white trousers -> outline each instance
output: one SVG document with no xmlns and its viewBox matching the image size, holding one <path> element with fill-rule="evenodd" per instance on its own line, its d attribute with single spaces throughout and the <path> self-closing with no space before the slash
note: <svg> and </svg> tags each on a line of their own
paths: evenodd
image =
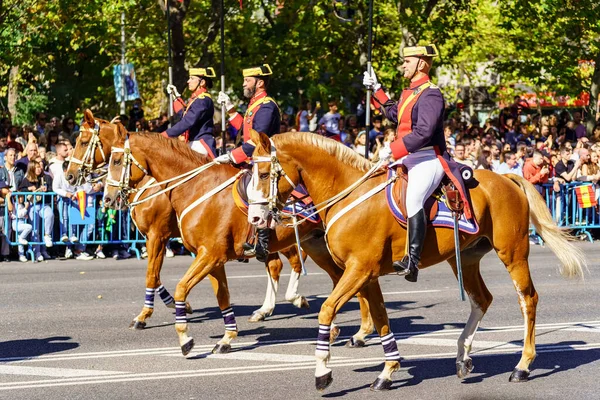
<svg viewBox="0 0 600 400">
<path fill-rule="evenodd" d="M 445 174 L 443 167 L 434 150 L 424 150 L 412 153 L 402 159 L 401 163 L 407 167 L 408 171 L 408 183 L 406 197 L 406 203 L 408 218 L 413 216 L 423 209 L 426 200 L 431 196 L 442 180 Z"/>
<path fill-rule="evenodd" d="M 208 153 L 206 149 L 202 144 L 200 141 L 191 141 L 187 143 L 191 149 L 199 153 L 204 155 L 208 155 Z"/>
</svg>

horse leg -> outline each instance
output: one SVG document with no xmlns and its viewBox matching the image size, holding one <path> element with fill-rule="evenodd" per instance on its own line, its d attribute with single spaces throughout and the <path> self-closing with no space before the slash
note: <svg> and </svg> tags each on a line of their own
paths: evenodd
<svg viewBox="0 0 600 400">
<path fill-rule="evenodd" d="M 230 299 L 227 280 L 224 267 L 213 270 L 209 275 L 209 278 L 224 320 L 225 329 L 225 333 L 222 339 L 218 341 L 212 351 L 213 354 L 221 354 L 228 353 L 231 349 L 231 341 L 237 337 L 238 331 L 234 313 L 230 303 Z"/>
<path fill-rule="evenodd" d="M 322 391 L 326 389 L 332 382 L 332 371 L 327 366 L 330 356 L 330 347 L 331 325 L 337 313 L 341 308 L 345 304 L 361 290 L 366 284 L 369 279 L 368 274 L 357 267 L 357 271 L 350 270 L 346 270 L 330 295 L 323 304 L 319 313 L 319 329 L 315 354 L 316 360 L 315 378 L 317 390 Z"/>
<path fill-rule="evenodd" d="M 306 261 L 307 256 L 305 252 L 299 253 L 296 246 L 292 246 L 279 252 L 288 259 L 292 269 L 285 297 L 286 301 L 292 303 L 295 307 L 309 309 L 310 307 L 307 299 L 298 293 L 299 280 L 302 272 L 302 261 Z"/>
<path fill-rule="evenodd" d="M 357 295 L 360 307 L 361 319 L 361 325 L 358 332 L 351 337 L 346 344 L 346 347 L 356 348 L 365 347 L 366 343 L 366 337 L 374 332 L 375 328 L 371 317 L 369 303 L 365 296 L 360 292 Z"/>
<path fill-rule="evenodd" d="M 267 275 L 267 286 L 265 298 L 263 304 L 259 309 L 254 311 L 247 321 L 252 322 L 257 322 L 265 320 L 265 318 L 271 316 L 275 307 L 276 301 L 276 296 L 278 291 L 279 279 L 280 273 L 283 267 L 283 264 L 278 254 L 279 253 L 270 253 L 267 257 L 266 265 Z"/>
<path fill-rule="evenodd" d="M 146 278 L 146 290 L 144 307 L 139 315 L 134 318 L 129 327 L 131 329 L 140 330 L 146 328 L 147 320 L 153 314 L 154 306 L 154 299 L 156 291 L 159 291 L 160 296 L 164 301 L 165 292 L 174 308 L 173 299 L 160 283 L 160 272 L 164 257 L 164 247 L 167 239 L 166 239 L 150 232 L 147 237 L 147 248 L 148 256 Z"/>
<path fill-rule="evenodd" d="M 335 287 L 341 278 L 344 270 L 337 265 L 330 254 L 324 239 L 324 232 L 318 231 L 313 231 L 312 236 L 306 239 L 302 243 L 303 249 L 312 259 L 315 263 L 329 275 Z M 365 337 L 372 333 L 374 329 L 370 316 L 368 303 L 364 297 L 358 294 L 359 303 L 361 311 L 361 326 L 359 331 L 345 344 L 350 347 L 363 347 Z M 339 327 L 332 322 L 330 333 L 330 344 L 336 340 L 340 333 Z"/>
<path fill-rule="evenodd" d="M 216 268 L 222 267 L 225 261 L 224 260 L 212 259 L 209 258 L 205 249 L 200 249 L 199 253 L 193 261 L 193 262 L 177 285 L 174 298 L 175 302 L 176 319 L 175 328 L 178 335 L 180 347 L 184 356 L 188 354 L 194 348 L 194 342 L 192 337 L 188 336 L 188 326 L 186 312 L 186 300 L 189 293 L 193 287 Z"/>
<path fill-rule="evenodd" d="M 509 379 L 510 382 L 523 382 L 528 380 L 530 372 L 529 368 L 536 356 L 535 343 L 535 333 L 536 311 L 538 296 L 531 279 L 528 261 L 529 249 L 528 230 L 523 229 L 524 233 L 521 238 L 517 239 L 507 237 L 505 238 L 500 234 L 494 236 L 494 247 L 499 257 L 506 267 L 510 275 L 519 299 L 519 303 L 524 320 L 524 346 L 521 359 L 513 371 Z"/>
<path fill-rule="evenodd" d="M 462 252 L 463 283 L 471 304 L 471 311 L 467 322 L 458 340 L 458 351 L 456 361 L 456 366 L 457 376 L 462 379 L 466 377 L 473 369 L 473 363 L 470 354 L 474 337 L 480 323 L 483 317 L 491 304 L 493 297 L 486 286 L 480 273 L 480 261 L 482 254 L 474 254 L 467 250 Z M 456 264 L 454 259 L 448 260 L 457 276 Z"/>
<path fill-rule="evenodd" d="M 385 308 L 384 301 L 379 282 L 376 280 L 369 283 L 361 292 L 370 305 L 370 313 L 378 333 L 379 333 L 385 356 L 385 362 L 384 369 L 370 387 L 374 391 L 382 391 L 391 389 L 392 379 L 392 374 L 400 369 L 400 357 L 395 337 L 390 328 L 389 323 L 389 319 Z"/>
</svg>

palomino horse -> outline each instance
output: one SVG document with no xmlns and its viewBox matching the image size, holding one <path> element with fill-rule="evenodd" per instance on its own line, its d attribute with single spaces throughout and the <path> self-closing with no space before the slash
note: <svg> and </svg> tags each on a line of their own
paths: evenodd
<svg viewBox="0 0 600 400">
<path fill-rule="evenodd" d="M 143 309 L 133 320 L 129 327 L 133 329 L 144 329 L 154 310 L 154 297 L 157 292 L 167 307 L 175 308 L 174 299 L 160 281 L 160 273 L 164 258 L 166 246 L 170 238 L 180 236 L 175 213 L 168 198 L 168 194 L 162 194 L 131 209 L 131 216 L 137 228 L 147 238 L 148 263 L 146 277 L 146 295 Z M 128 133 L 120 123 L 111 124 L 103 120 L 96 120 L 90 110 L 85 110 L 84 121 L 65 175 L 69 182 L 78 183 L 94 170 L 106 164 L 114 142 Z M 269 278 L 265 299 L 262 306 L 252 314 L 248 321 L 253 322 L 261 321 L 272 314 L 275 306 L 279 278 L 283 265 L 277 253 L 272 253 L 266 262 Z M 308 301 L 297 292 L 301 268 L 301 263 L 296 248 L 292 247 L 281 251 L 290 261 L 292 268 L 289 285 L 285 297 L 287 301 L 300 308 L 309 308 Z M 138 198 L 142 200 L 155 194 L 162 188 L 152 187 L 137 193 Z M 218 291 L 219 303 L 224 310 L 229 303 L 228 292 Z M 214 288 L 219 287 L 219 281 L 225 278 L 209 275 Z M 149 177 L 139 182 L 138 188 L 150 183 Z M 186 304 L 187 313 L 192 313 L 191 305 Z M 137 195 L 133 192 L 128 200 L 132 201 Z"/>
<path fill-rule="evenodd" d="M 320 214 L 326 226 L 326 238 L 330 252 L 338 265 L 345 267 L 344 274 L 319 312 L 319 332 L 316 351 L 316 385 L 319 390 L 325 389 L 332 381 L 331 370 L 326 366 L 330 356 L 329 327 L 338 310 L 357 293 L 362 293 L 369 303 L 371 315 L 384 347 L 386 361 L 384 369 L 372 386 L 376 390 L 390 388 L 392 373 L 398 370 L 400 357 L 389 323 L 378 281 L 379 276 L 393 272 L 392 261 L 401 259 L 405 251 L 406 232 L 389 213 L 384 193 L 377 190 L 386 186 L 386 174 L 348 148 L 333 141 L 310 133 L 293 133 L 269 137 L 252 132 L 252 141 L 258 144 L 254 152 L 255 199 L 260 200 L 249 208 L 249 220 L 260 227 L 265 225 L 274 205 L 286 199 L 295 184 L 302 182 L 317 205 L 326 204 Z M 471 191 L 475 215 L 480 226 L 478 234 L 460 234 L 460 246 L 463 263 L 464 285 L 471 302 L 471 314 L 458 341 L 457 374 L 461 379 L 472 370 L 472 361 L 469 355 L 475 332 L 493 298 L 485 285 L 479 271 L 481 257 L 493 249 L 504 264 L 514 284 L 525 323 L 525 337 L 522 357 L 510 377 L 510 381 L 528 380 L 530 364 L 535 357 L 535 322 L 538 297 L 531 279 L 528 262 L 530 221 L 562 263 L 561 274 L 568 277 L 582 276 L 586 264 L 582 253 L 567 241 L 567 237 L 554 223 L 543 199 L 529 182 L 515 175 L 502 176 L 489 171 L 478 170 L 475 175 L 480 185 Z M 446 260 L 451 264 L 455 274 L 453 230 L 445 228 L 429 228 L 421 262 L 422 269 Z M 340 193 L 363 178 L 368 170 L 374 174 L 356 189 L 342 197 Z M 357 205 L 347 213 L 349 204 Z"/>
<path fill-rule="evenodd" d="M 231 186 L 237 177 L 244 172 L 230 166 L 211 163 L 209 159 L 189 149 L 184 143 L 151 133 L 130 135 L 113 144 L 109 166 L 105 198 L 109 205 L 114 207 L 120 192 L 130 185 L 137 186 L 148 174 L 160 182 L 169 181 L 168 198 L 179 223 L 181 237 L 186 248 L 198 255 L 178 284 L 174 295 L 176 306 L 176 329 L 183 355 L 187 355 L 193 347 L 193 339 L 188 336 L 188 326 L 183 307 L 191 289 L 207 275 L 214 275 L 220 284 L 213 287 L 218 296 L 228 288 L 223 265 L 229 260 L 239 258 L 243 251 L 243 246 L 249 227 L 246 217 L 235 204 L 231 192 L 225 189 Z M 334 262 L 327 250 L 322 233 L 322 225 L 306 224 L 300 231 L 300 236 L 305 238 L 303 248 L 319 266 L 329 274 L 335 286 L 343 272 Z M 279 227 L 274 231 L 270 246 L 270 251 L 278 251 L 293 245 L 295 238 L 294 229 Z M 367 304 L 359 295 L 362 321 L 360 330 L 349 343 L 359 346 L 364 343 L 364 337 L 373 331 Z M 235 325 L 224 314 L 228 338 L 227 344 L 238 335 Z M 202 172 L 190 177 L 189 173 L 203 167 Z M 184 182 L 178 186 L 177 179 Z M 119 182 L 113 177 L 121 177 Z"/>
</svg>

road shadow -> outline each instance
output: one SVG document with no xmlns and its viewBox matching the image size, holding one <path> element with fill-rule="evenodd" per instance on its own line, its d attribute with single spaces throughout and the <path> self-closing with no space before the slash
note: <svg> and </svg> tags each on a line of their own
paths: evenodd
<svg viewBox="0 0 600 400">
<path fill-rule="evenodd" d="M 575 369 L 584 365 L 600 361 L 600 349 L 579 350 L 572 346 L 586 343 L 579 341 L 569 341 L 548 345 L 538 346 L 538 356 L 531 367 L 530 381 L 541 379 Z M 449 378 L 457 379 L 456 374 L 455 359 L 447 357 L 421 360 L 401 360 L 402 367 L 412 377 L 403 379 L 395 379 L 391 390 L 403 387 L 418 385 L 432 379 Z M 507 382 L 513 370 L 520 358 L 520 353 L 513 353 L 509 354 L 500 354 L 472 355 L 475 368 L 471 374 L 460 383 L 467 385 L 477 383 L 496 376 L 504 376 Z M 367 373 L 370 375 L 365 377 L 365 381 L 373 381 L 383 369 L 384 363 L 378 365 L 354 369 L 354 371 Z M 365 384 L 361 378 L 362 385 L 326 394 L 322 397 L 335 398 L 366 388 Z"/>
<path fill-rule="evenodd" d="M 73 342 L 65 342 L 73 338 L 66 336 L 57 336 L 40 339 L 26 339 L 0 342 L 0 358 L 3 359 L 9 358 L 22 359 L 33 358 L 45 355 L 74 349 L 79 347 L 79 343 Z M 11 360 L 3 360 L 7 362 Z"/>
</svg>

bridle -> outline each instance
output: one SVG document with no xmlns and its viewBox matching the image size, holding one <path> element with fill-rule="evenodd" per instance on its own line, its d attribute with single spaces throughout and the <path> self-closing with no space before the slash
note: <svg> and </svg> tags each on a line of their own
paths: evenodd
<svg viewBox="0 0 600 400">
<path fill-rule="evenodd" d="M 128 199 L 130 194 L 138 190 L 131 188 L 130 184 L 132 164 L 139 169 L 146 175 L 150 173 L 136 160 L 131 151 L 129 139 L 129 134 L 127 134 L 123 148 L 113 146 L 111 150 L 111 157 L 109 161 L 109 166 L 106 181 L 106 186 L 110 186 L 117 187 L 119 191 L 119 195 L 124 203 L 129 206 Z M 121 176 L 118 181 L 113 179 L 111 175 L 110 166 L 112 162 L 112 155 L 116 153 L 123 153 Z"/>
<path fill-rule="evenodd" d="M 102 167 L 107 164 L 106 156 L 103 147 L 99 134 L 100 128 L 100 123 L 96 120 L 94 120 L 95 124 L 93 129 L 87 129 L 81 131 L 91 132 L 92 135 L 85 152 L 82 161 L 72 156 L 71 155 L 69 163 L 74 163 L 79 165 L 78 172 L 78 176 L 76 184 L 78 186 L 82 184 L 84 179 Z M 95 170 L 93 167 L 94 156 L 97 148 L 99 150 L 102 156 L 103 161 Z"/>
<path fill-rule="evenodd" d="M 281 177 L 285 177 L 293 189 L 297 186 L 289 177 L 285 172 L 277 157 L 276 148 L 273 141 L 269 138 L 271 145 L 270 156 L 257 156 L 252 158 L 255 168 L 253 179 L 258 179 L 258 164 L 267 162 L 270 163 L 270 169 L 269 176 L 270 182 L 269 195 L 266 203 L 258 201 L 252 202 L 249 198 L 250 204 L 256 204 L 254 205 L 268 204 L 269 213 L 274 220 L 281 221 L 281 213 L 285 204 L 279 198 L 279 191 L 278 187 Z"/>
</svg>

